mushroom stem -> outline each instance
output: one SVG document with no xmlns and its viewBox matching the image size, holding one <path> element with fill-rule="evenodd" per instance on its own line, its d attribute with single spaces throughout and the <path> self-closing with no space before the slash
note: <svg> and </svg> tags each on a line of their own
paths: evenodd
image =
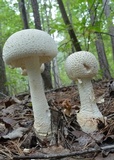
<svg viewBox="0 0 114 160">
<path fill-rule="evenodd" d="M 104 118 L 100 111 L 99 112 L 98 106 L 97 106 L 95 101 L 95 97 L 92 84 L 90 79 L 88 78 L 84 79 L 78 80 L 78 87 L 80 98 L 81 106 L 80 111 L 77 115 L 77 120 L 81 127 L 83 131 L 90 133 L 91 132 L 98 130 L 98 120 L 102 121 L 104 124 Z"/>
<path fill-rule="evenodd" d="M 50 113 L 48 104 L 46 99 L 42 82 L 41 72 L 40 69 L 40 65 L 39 58 L 35 57 L 33 57 L 26 60 L 26 67 L 29 79 L 30 90 L 31 94 L 31 98 L 33 107 L 34 117 L 34 127 L 37 134 L 41 136 L 46 136 L 50 131 L 50 122 L 51 124 L 50 117 Z"/>
<path fill-rule="evenodd" d="M 81 81 L 78 81 L 78 88 L 80 96 L 81 108 L 81 112 L 85 111 L 83 112 L 93 113 L 91 114 L 98 116 L 96 117 L 102 116 L 102 115 L 97 106 L 95 101 L 95 97 L 93 87 L 90 79 L 81 79 Z"/>
</svg>

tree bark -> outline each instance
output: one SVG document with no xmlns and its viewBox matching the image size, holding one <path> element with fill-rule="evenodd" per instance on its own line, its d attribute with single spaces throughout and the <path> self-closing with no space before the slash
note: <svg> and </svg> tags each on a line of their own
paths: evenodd
<svg viewBox="0 0 114 160">
<path fill-rule="evenodd" d="M 109 69 L 109 67 L 105 52 L 104 48 L 104 44 L 102 39 L 102 35 L 100 33 L 96 33 L 96 41 L 95 42 L 98 55 L 98 57 L 101 70 L 102 68 L 103 74 L 103 78 L 110 79 L 111 77 Z"/>
<path fill-rule="evenodd" d="M 62 86 L 61 83 L 59 75 L 59 72 L 57 62 L 57 57 L 55 57 L 52 62 L 52 69 L 54 76 L 53 74 L 54 80 L 54 88 L 60 88 Z"/>
<path fill-rule="evenodd" d="M 59 74 L 59 70 L 57 62 L 57 57 L 55 57 L 52 61 L 52 72 L 54 83 L 53 82 L 54 86 L 53 84 L 54 88 L 58 88 L 61 87 L 61 83 Z M 52 8 L 51 1 L 49 0 L 48 3 L 49 1 L 48 8 L 50 10 L 47 10 L 47 2 L 46 4 L 47 0 L 43 0 L 44 6 L 44 10 L 46 11 L 44 11 L 46 19 L 46 26 L 48 26 L 44 29 L 50 34 L 50 19 L 52 18 L 52 14 L 51 9 Z"/>
<path fill-rule="evenodd" d="M 8 88 L 6 84 L 7 81 L 5 71 L 5 67 L 2 57 L 2 49 L 0 45 L 0 98 L 4 97 L 5 95 L 9 95 Z"/>
<path fill-rule="evenodd" d="M 52 85 L 51 73 L 50 69 L 51 69 L 50 63 L 45 63 L 45 69 L 43 73 L 42 72 L 42 76 L 44 84 L 44 88 L 47 89 L 52 89 L 53 88 Z M 31 0 L 31 3 L 33 11 L 34 18 L 35 28 L 41 30 L 42 30 L 40 18 L 39 10 L 39 6 L 37 0 Z"/>
<path fill-rule="evenodd" d="M 67 26 L 69 35 L 70 35 L 71 40 L 74 46 L 76 51 L 81 51 L 81 47 L 79 43 L 78 39 L 75 34 L 73 27 L 68 17 L 63 3 L 62 0 L 57 0 L 57 1 L 59 5 L 60 10 L 65 24 Z"/>
<path fill-rule="evenodd" d="M 29 24 L 28 23 L 26 11 L 25 5 L 25 1 L 24 0 L 20 0 L 19 3 L 19 8 L 21 15 L 24 26 L 24 29 L 29 29 Z"/>
<path fill-rule="evenodd" d="M 112 21 L 112 19 L 110 20 L 109 21 L 108 23 L 108 18 L 110 17 L 110 0 L 102 0 L 103 4 L 104 12 L 107 19 L 108 24 L 109 23 L 109 32 L 111 39 L 112 51 L 113 59 L 114 61 L 114 27 Z"/>
<path fill-rule="evenodd" d="M 41 30 L 42 30 L 40 18 L 39 10 L 39 6 L 37 0 L 31 0 L 31 3 L 33 11 L 34 18 L 35 28 Z"/>
<path fill-rule="evenodd" d="M 2 38 L 1 27 L 1 23 L 0 25 L 0 38 L 1 36 L 0 43 L 0 98 L 4 97 L 4 95 L 9 95 L 9 92 L 7 84 L 6 86 L 7 78 L 6 77 L 5 66 L 2 56 Z"/>
<path fill-rule="evenodd" d="M 108 62 L 105 51 L 104 44 L 102 37 L 102 35 L 100 33 L 96 32 L 95 35 L 96 33 L 96 38 L 95 43 L 98 56 L 100 67 L 102 71 L 102 77 L 108 79 L 112 78 L 111 77 L 110 71 L 109 68 Z M 95 7 L 93 3 L 91 8 L 91 5 L 90 7 L 89 1 L 90 0 L 88 0 L 89 10 L 91 21 L 92 26 L 94 26 L 96 24 L 97 20 L 96 8 Z"/>
</svg>

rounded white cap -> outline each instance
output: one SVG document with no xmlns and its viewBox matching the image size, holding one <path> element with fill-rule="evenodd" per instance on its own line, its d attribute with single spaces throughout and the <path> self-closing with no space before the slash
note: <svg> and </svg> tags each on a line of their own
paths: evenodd
<svg viewBox="0 0 114 160">
<path fill-rule="evenodd" d="M 57 50 L 57 46 L 55 42 L 51 37 L 50 35 L 43 31 L 35 29 L 24 29 L 26 30 L 22 30 L 15 33 L 8 38 L 3 48 L 3 58 L 6 63 L 6 64 L 10 65 L 14 67 L 20 67 L 25 68 L 25 64 L 23 62 L 24 57 L 26 59 L 33 56 L 39 56 L 40 63 L 44 63 L 51 60 L 52 59 L 56 56 L 58 51 Z"/>
<path fill-rule="evenodd" d="M 73 80 L 75 80 L 85 78 L 91 78 L 96 75 L 97 71 L 98 73 L 98 69 L 99 67 L 98 62 L 96 58 L 92 53 L 85 51 L 78 51 L 80 52 L 76 52 L 72 54 L 69 56 L 68 57 L 66 60 L 65 66 L 66 72 L 69 78 Z"/>
</svg>

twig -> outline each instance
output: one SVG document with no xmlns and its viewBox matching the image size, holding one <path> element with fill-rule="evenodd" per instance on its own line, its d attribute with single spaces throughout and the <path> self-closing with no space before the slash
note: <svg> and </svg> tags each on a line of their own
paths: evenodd
<svg viewBox="0 0 114 160">
<path fill-rule="evenodd" d="M 1 150 L 0 151 L 0 152 L 9 158 L 12 159 L 11 155 L 10 155 L 7 153 Z"/>
<path fill-rule="evenodd" d="M 114 117 L 114 113 L 109 115 L 106 117 L 109 119 Z"/>
<path fill-rule="evenodd" d="M 99 32 L 95 31 L 94 33 L 99 33 L 108 35 L 114 37 L 114 35 L 111 34 L 106 32 Z"/>
<path fill-rule="evenodd" d="M 23 154 L 24 155 L 18 144 L 19 143 L 17 143 L 13 141 L 10 142 L 14 145 L 14 147 L 18 153 Z"/>
<path fill-rule="evenodd" d="M 5 94 L 1 92 L 0 91 L 0 95 L 5 96 L 3 97 L 7 97 L 9 96 Z"/>
<path fill-rule="evenodd" d="M 106 0 L 103 6 L 103 8 L 99 17 L 100 17 L 100 20 L 102 16 L 105 9 L 106 5 L 109 5 L 107 3 L 109 2 Z"/>
<path fill-rule="evenodd" d="M 25 159 L 43 159 L 58 158 L 62 158 L 74 156 L 82 155 L 90 153 L 101 152 L 99 151 L 105 150 L 114 149 L 114 145 L 110 145 L 108 146 L 100 147 L 97 149 L 94 148 L 79 152 L 66 153 L 62 154 L 46 154 L 48 155 L 44 154 L 35 155 L 27 156 L 15 156 L 14 155 L 13 160 L 17 160 L 22 159 L 20 160 Z"/>
</svg>

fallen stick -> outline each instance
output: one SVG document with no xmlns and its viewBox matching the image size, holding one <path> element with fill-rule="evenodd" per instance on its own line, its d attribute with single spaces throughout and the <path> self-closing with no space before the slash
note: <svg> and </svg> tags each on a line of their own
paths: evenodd
<svg viewBox="0 0 114 160">
<path fill-rule="evenodd" d="M 94 149 L 94 148 L 83 151 L 77 152 L 68 153 L 60 154 L 40 154 L 36 155 L 24 156 L 15 156 L 14 155 L 13 160 L 19 160 L 22 159 L 20 160 L 25 159 L 49 159 L 53 158 L 51 159 L 55 158 L 59 158 L 57 159 L 62 158 L 69 157 L 81 155 L 92 153 L 99 152 L 103 150 L 105 150 L 114 149 L 114 145 L 110 145 L 106 146 L 97 148 L 99 149 Z"/>
</svg>

